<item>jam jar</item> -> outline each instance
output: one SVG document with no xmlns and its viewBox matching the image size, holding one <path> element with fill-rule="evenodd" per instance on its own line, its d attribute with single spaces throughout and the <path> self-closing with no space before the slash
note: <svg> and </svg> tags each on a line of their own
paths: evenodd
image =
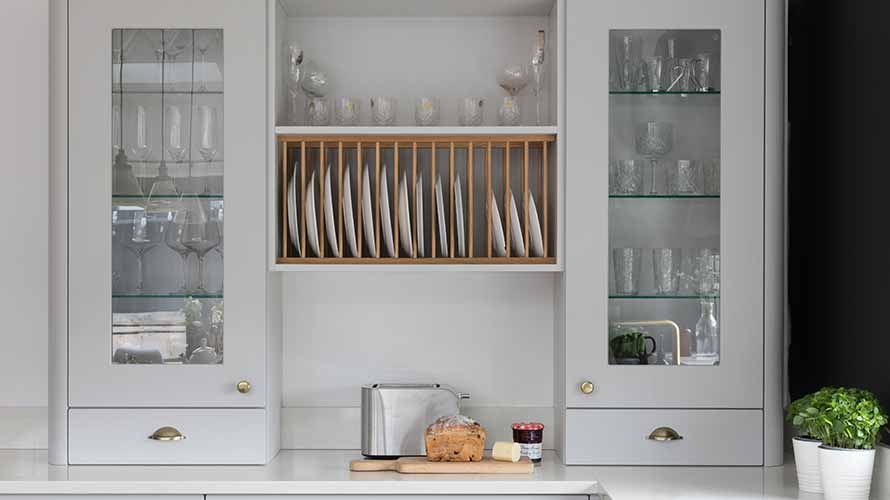
<svg viewBox="0 0 890 500">
<path fill-rule="evenodd" d="M 513 437 L 513 441 L 520 444 L 521 450 L 521 455 L 529 458 L 533 463 L 537 463 L 541 462 L 542 456 L 542 446 L 544 425 L 536 422 L 523 422 L 512 424 Z"/>
</svg>

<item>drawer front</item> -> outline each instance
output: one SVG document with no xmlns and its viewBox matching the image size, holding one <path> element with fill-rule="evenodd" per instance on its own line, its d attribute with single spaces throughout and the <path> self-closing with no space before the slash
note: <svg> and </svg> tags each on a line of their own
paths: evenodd
<svg viewBox="0 0 890 500">
<path fill-rule="evenodd" d="M 69 411 L 69 460 L 71 464 L 261 464 L 265 462 L 266 424 L 265 411 L 261 409 L 73 409 Z M 148 439 L 156 430 L 165 426 L 175 427 L 186 438 L 179 440 L 163 441 Z"/>
<path fill-rule="evenodd" d="M 761 410 L 671 410 L 577 409 L 566 411 L 566 442 L 565 461 L 569 464 L 620 465 L 763 465 L 763 419 Z M 655 428 L 668 426 L 684 438 L 672 441 L 655 441 L 646 438 Z"/>
</svg>

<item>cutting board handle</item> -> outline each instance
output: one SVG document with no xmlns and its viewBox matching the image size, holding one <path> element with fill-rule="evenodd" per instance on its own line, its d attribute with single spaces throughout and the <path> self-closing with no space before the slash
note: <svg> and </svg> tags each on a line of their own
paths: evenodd
<svg viewBox="0 0 890 500">
<path fill-rule="evenodd" d="M 350 470 L 357 472 L 367 472 L 390 471 L 398 471 L 398 460 L 353 460 L 350 464 Z"/>
</svg>

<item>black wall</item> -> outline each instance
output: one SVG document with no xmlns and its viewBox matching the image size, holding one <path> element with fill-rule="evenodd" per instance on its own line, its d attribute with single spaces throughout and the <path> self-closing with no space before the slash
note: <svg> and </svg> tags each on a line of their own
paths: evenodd
<svg viewBox="0 0 890 500">
<path fill-rule="evenodd" d="M 883 0 L 790 0 L 789 13 L 788 101 L 790 122 L 789 173 L 789 286 L 792 341 L 790 356 L 790 386 L 792 398 L 826 385 L 856 386 L 876 392 L 885 408 L 890 408 L 890 281 L 890 77 L 890 2 Z"/>
</svg>

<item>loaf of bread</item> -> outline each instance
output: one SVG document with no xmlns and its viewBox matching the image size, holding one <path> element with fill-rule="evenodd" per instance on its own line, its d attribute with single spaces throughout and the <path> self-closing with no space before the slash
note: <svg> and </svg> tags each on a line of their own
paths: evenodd
<svg viewBox="0 0 890 500">
<path fill-rule="evenodd" d="M 483 451 L 486 438 L 486 431 L 479 423 L 468 417 L 461 415 L 454 415 L 439 418 L 426 429 L 425 440 L 428 461 L 445 462 L 457 462 L 482 461 Z"/>
</svg>

